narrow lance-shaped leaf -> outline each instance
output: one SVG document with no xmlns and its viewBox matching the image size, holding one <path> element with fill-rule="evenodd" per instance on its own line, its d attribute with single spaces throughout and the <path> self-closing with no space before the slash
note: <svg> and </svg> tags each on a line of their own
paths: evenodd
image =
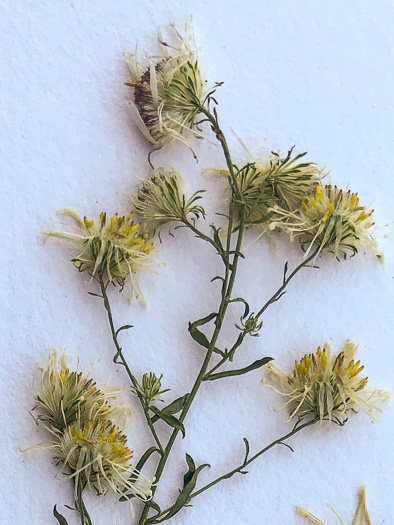
<svg viewBox="0 0 394 525">
<path fill-rule="evenodd" d="M 180 420 L 173 416 L 169 414 L 164 413 L 154 406 L 150 406 L 149 409 L 162 420 L 170 426 L 179 430 L 182 432 L 183 437 L 185 437 L 185 430 L 184 426 Z"/>
<path fill-rule="evenodd" d="M 175 400 L 171 403 L 162 409 L 161 408 L 161 413 L 167 414 L 171 415 L 180 412 L 183 408 L 186 402 L 189 395 L 190 394 L 185 394 L 185 395 Z M 159 417 L 155 415 L 151 418 L 152 422 L 153 423 L 154 423 L 159 420 Z"/>
<path fill-rule="evenodd" d="M 210 344 L 208 338 L 200 331 L 196 328 L 191 326 L 190 322 L 189 325 L 189 331 L 191 336 L 199 345 L 204 347 L 204 348 L 208 349 Z M 214 346 L 213 352 L 217 353 L 223 357 L 224 356 L 224 352 L 219 349 L 215 347 Z M 217 315 L 216 313 L 215 316 Z"/>
<path fill-rule="evenodd" d="M 197 327 L 200 326 L 204 325 L 208 323 L 212 320 L 217 316 L 217 313 L 212 313 L 192 323 L 189 323 L 189 331 L 192 330 Z"/>
<path fill-rule="evenodd" d="M 259 368 L 263 366 L 274 359 L 270 357 L 266 357 L 256 361 L 250 365 L 244 368 L 240 369 L 225 371 L 218 373 L 205 376 L 204 379 L 210 381 L 227 377 L 242 375 L 251 371 Z"/>
<path fill-rule="evenodd" d="M 181 510 L 184 506 L 188 504 L 190 500 L 190 496 L 195 487 L 197 481 L 197 477 L 203 468 L 211 466 L 208 464 L 204 464 L 195 469 L 191 475 L 189 479 L 189 474 L 195 466 L 193 459 L 187 455 L 187 461 L 189 469 L 184 478 L 187 477 L 188 481 L 180 493 L 176 501 L 165 516 L 159 519 L 149 522 L 153 524 L 160 523 L 166 521 L 171 518 Z"/>
<path fill-rule="evenodd" d="M 237 298 L 229 300 L 229 303 L 238 302 L 244 303 L 245 309 L 244 313 L 242 317 L 243 319 L 248 316 L 250 309 L 249 305 L 246 300 L 240 297 Z"/>
<path fill-rule="evenodd" d="M 153 500 L 149 500 L 145 502 L 145 505 L 152 508 L 158 512 L 159 513 L 161 513 L 161 509 L 159 505 L 155 502 Z"/>
<path fill-rule="evenodd" d="M 116 333 L 116 337 L 121 331 L 129 329 L 133 327 L 133 325 L 129 324 L 125 325 L 124 325 L 117 329 Z"/>
<path fill-rule="evenodd" d="M 192 457 L 188 454 L 186 452 L 186 461 L 189 468 L 189 469 L 184 476 L 184 487 L 190 482 L 196 470 L 196 466 L 194 461 Z"/>
<path fill-rule="evenodd" d="M 68 525 L 68 523 L 66 519 L 57 511 L 56 504 L 53 509 L 53 513 L 54 517 L 55 517 L 60 525 Z"/>
</svg>

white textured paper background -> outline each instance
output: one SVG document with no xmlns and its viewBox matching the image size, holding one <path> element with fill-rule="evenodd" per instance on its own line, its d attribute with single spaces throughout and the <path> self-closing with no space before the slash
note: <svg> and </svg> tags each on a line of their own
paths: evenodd
<svg viewBox="0 0 394 525">
<path fill-rule="evenodd" d="M 133 125 L 125 103 L 131 91 L 122 84 L 128 77 L 122 59 L 122 52 L 155 50 L 157 30 L 173 21 L 180 25 L 192 14 L 204 71 L 210 81 L 226 81 L 218 92 L 219 114 L 237 163 L 246 159 L 230 127 L 252 148 L 259 143 L 269 149 L 308 151 L 310 159 L 331 169 L 332 182 L 357 192 L 366 204 L 373 200 L 380 244 L 387 254 L 384 266 L 362 254 L 343 264 L 329 258 L 318 261 L 322 270 L 304 270 L 290 285 L 288 294 L 266 313 L 260 339 L 249 339 L 236 358 L 237 367 L 269 354 L 278 366 L 290 369 L 295 359 L 328 340 L 337 352 L 348 336 L 361 344 L 359 354 L 371 383 L 393 390 L 393 148 L 393 91 L 394 9 L 391 1 L 310 1 L 180 2 L 30 1 L 2 1 L 0 6 L 1 120 L 2 227 L 1 404 L 1 523 L 55 524 L 51 514 L 54 503 L 73 525 L 79 523 L 77 516 L 62 505 L 72 505 L 72 486 L 58 479 L 48 451 L 20 457 L 16 450 L 47 439 L 28 414 L 32 405 L 35 362 L 44 362 L 52 346 L 79 357 L 81 370 L 99 361 L 93 377 L 104 382 L 110 373 L 114 384 L 127 386 L 126 375 L 112 364 L 113 349 L 102 303 L 88 295 L 87 279 L 68 263 L 73 248 L 54 240 L 43 245 L 39 230 L 61 226 L 55 210 L 68 206 L 92 218 L 102 211 L 126 213 L 137 176 L 146 176 L 148 145 Z M 183 510 L 173 520 L 174 525 L 228 524 L 275 525 L 306 523 L 295 515 L 295 505 L 304 505 L 329 524 L 337 521 L 325 504 L 331 503 L 348 524 L 355 509 L 357 488 L 367 483 L 367 500 L 374 525 L 393 523 L 393 405 L 389 402 L 375 425 L 364 414 L 354 416 L 345 427 L 326 431 L 306 430 L 290 441 L 296 452 L 281 447 L 273 450 L 252 465 L 247 476 L 236 476 L 193 501 L 193 508 Z M 216 310 L 219 300 L 219 283 L 208 283 L 220 269 L 220 259 L 183 229 L 174 238 L 164 236 L 159 258 L 168 264 L 158 275 L 146 274 L 140 280 L 149 307 L 127 303 L 126 294 L 111 293 L 116 324 L 132 323 L 134 328 L 121 336 L 125 352 L 137 376 L 151 370 L 164 375 L 168 401 L 189 391 L 203 358 L 200 348 L 189 339 L 187 323 Z M 244 454 L 242 439 L 246 435 L 254 452 L 291 429 L 284 422 L 285 414 L 271 410 L 282 401 L 273 393 L 259 386 L 260 370 L 237 379 L 227 379 L 203 386 L 186 421 L 186 439 L 178 439 L 156 497 L 165 506 L 173 501 L 185 470 L 184 452 L 212 466 L 201 474 L 200 483 L 205 483 L 239 464 Z M 285 261 L 295 266 L 301 254 L 297 247 L 280 245 L 273 261 L 265 242 L 246 237 L 246 260 L 241 262 L 235 295 L 243 294 L 256 311 L 279 286 Z M 224 198 L 221 182 L 199 175 L 203 167 L 224 165 L 220 148 L 205 142 L 197 143 L 198 164 L 184 147 L 175 145 L 153 155 L 154 165 L 173 166 L 184 175 L 189 192 L 204 188 L 210 190 L 204 201 L 209 213 L 205 227 L 214 219 L 215 202 Z M 94 525 L 131 524 L 129 507 L 112 496 L 100 499 L 91 494 L 85 497 Z M 137 413 L 127 432 L 136 459 L 152 443 L 134 399 L 125 388 L 124 396 Z M 224 345 L 233 340 L 240 309 L 231 306 Z"/>
</svg>

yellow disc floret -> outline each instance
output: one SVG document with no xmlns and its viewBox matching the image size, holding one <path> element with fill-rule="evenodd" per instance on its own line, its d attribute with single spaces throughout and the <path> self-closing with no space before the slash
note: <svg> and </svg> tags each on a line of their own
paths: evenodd
<svg viewBox="0 0 394 525">
<path fill-rule="evenodd" d="M 362 409 L 374 420 L 374 411 L 381 411 L 377 404 L 389 398 L 389 394 L 380 390 L 367 390 L 367 378 L 360 378 L 359 375 L 364 368 L 359 361 L 355 362 L 354 357 L 357 347 L 352 341 L 348 340 L 343 349 L 337 356 L 331 356 L 328 344 L 323 350 L 319 347 L 315 354 L 307 354 L 298 362 L 296 361 L 293 370 L 288 376 L 271 363 L 265 366 L 268 376 L 274 381 L 274 385 L 269 387 L 286 397 L 288 401 L 286 405 L 290 408 L 290 415 L 287 421 L 295 417 L 301 419 L 308 417 L 324 420 L 334 421 L 341 424 L 346 421 L 348 410 Z"/>
</svg>

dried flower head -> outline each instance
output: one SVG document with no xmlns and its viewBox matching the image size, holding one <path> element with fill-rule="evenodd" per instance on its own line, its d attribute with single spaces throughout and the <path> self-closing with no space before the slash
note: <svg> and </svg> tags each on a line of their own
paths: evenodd
<svg viewBox="0 0 394 525">
<path fill-rule="evenodd" d="M 78 233 L 70 233 L 50 231 L 41 232 L 47 236 L 68 240 L 80 246 L 82 251 L 72 259 L 73 264 L 80 271 L 86 271 L 93 277 L 106 279 L 110 282 L 119 284 L 122 288 L 128 275 L 130 275 L 132 283 L 132 291 L 137 291 L 137 297 L 140 292 L 138 285 L 133 275 L 141 269 L 155 265 L 156 261 L 151 257 L 152 249 L 152 242 L 144 238 L 139 232 L 139 224 L 134 222 L 131 218 L 131 214 L 125 217 L 119 217 L 116 213 L 111 219 L 107 219 L 106 213 L 101 213 L 99 220 L 93 221 L 86 218 L 82 219 L 73 209 L 66 208 L 57 213 L 71 217 L 76 222 Z"/>
<path fill-rule="evenodd" d="M 302 160 L 306 153 L 301 153 L 293 156 L 293 148 L 291 148 L 286 157 L 282 157 L 278 152 L 272 152 L 272 156 L 267 159 L 260 159 L 251 164 L 247 164 L 238 174 L 241 190 L 247 210 L 247 221 L 251 224 L 265 222 L 269 216 L 269 210 L 277 206 L 289 211 L 293 211 L 297 209 L 319 179 L 320 172 L 315 164 Z"/>
<path fill-rule="evenodd" d="M 202 191 L 196 191 L 187 201 L 183 191 L 183 178 L 173 169 L 169 171 L 163 168 L 159 168 L 158 170 L 154 171 L 149 179 L 143 181 L 136 196 L 132 198 L 135 208 L 141 219 L 149 231 L 159 231 L 165 224 L 175 221 L 184 221 L 189 213 L 197 218 L 205 215 L 204 209 L 200 206 L 194 203 L 200 199 Z"/>
<path fill-rule="evenodd" d="M 345 346 L 338 355 L 331 356 L 328 343 L 323 350 L 319 347 L 315 354 L 307 354 L 296 364 L 289 376 L 270 363 L 265 366 L 266 373 L 273 381 L 275 386 L 265 385 L 287 398 L 286 407 L 288 404 L 290 415 L 286 421 L 290 421 L 294 417 L 301 419 L 306 417 L 319 418 L 321 422 L 326 419 L 342 425 L 347 419 L 348 410 L 356 411 L 360 409 L 364 411 L 375 421 L 374 411 L 382 412 L 378 405 L 390 397 L 389 393 L 377 389 L 371 390 L 366 387 L 368 378 L 359 376 L 364 367 L 360 365 L 360 361 L 355 362 L 354 356 L 358 348 L 351 340 L 347 340 Z"/>
<path fill-rule="evenodd" d="M 184 134 L 185 130 L 193 130 L 196 126 L 196 117 L 200 112 L 204 90 L 204 85 L 198 64 L 197 55 L 194 44 L 193 30 L 187 25 L 183 36 L 171 25 L 176 41 L 175 47 L 159 39 L 167 54 L 158 57 L 148 56 L 148 67 L 142 67 L 132 53 L 125 58 L 131 74 L 131 80 L 125 84 L 134 88 L 134 100 L 130 101 L 130 105 L 134 112 L 136 123 L 141 131 L 156 150 L 175 139 L 180 141 L 190 147 L 190 143 Z M 171 48 L 172 54 L 168 53 Z"/>
<path fill-rule="evenodd" d="M 271 229 L 278 227 L 289 234 L 291 240 L 297 237 L 308 255 L 313 246 L 318 247 L 318 254 L 322 251 L 331 251 L 335 257 L 343 256 L 345 259 L 348 254 L 355 255 L 361 247 L 373 252 L 377 257 L 382 258 L 382 253 L 378 251 L 376 242 L 370 231 L 373 224 L 371 217 L 373 210 L 369 210 L 365 207 L 360 205 L 357 194 L 353 194 L 349 191 L 344 192 L 335 186 L 327 185 L 325 186 L 315 186 L 314 193 L 305 199 L 298 211 L 292 212 L 275 206 L 273 210 L 277 219 L 270 225 Z"/>
<path fill-rule="evenodd" d="M 161 381 L 163 374 L 158 377 L 152 372 L 143 375 L 142 384 L 134 389 L 137 395 L 140 394 L 147 406 L 161 394 L 166 392 L 170 389 L 161 390 Z"/>
<path fill-rule="evenodd" d="M 358 523 L 361 525 L 373 525 L 367 509 L 366 502 L 366 489 L 364 485 L 359 491 L 359 499 L 357 508 L 353 519 L 351 525 L 355 525 Z M 316 525 L 324 525 L 324 523 L 304 508 L 298 507 L 297 506 L 296 510 L 299 515 L 307 519 L 311 522 Z M 345 523 L 331 506 L 329 506 L 342 523 L 343 524 Z"/>
<path fill-rule="evenodd" d="M 55 349 L 50 355 L 47 367 L 42 369 L 41 384 L 33 409 L 38 413 L 35 417 L 37 423 L 56 435 L 78 420 L 83 421 L 109 419 L 127 415 L 128 410 L 125 406 L 115 401 L 120 389 L 109 387 L 98 389 L 95 382 L 81 373 L 69 370 L 65 355 L 58 356 Z M 112 401 L 112 407 L 108 402 Z"/>
<path fill-rule="evenodd" d="M 81 485 L 91 490 L 94 489 L 98 495 L 104 494 L 109 490 L 130 497 L 135 496 L 146 501 L 151 497 L 151 481 L 131 467 L 129 462 L 132 456 L 132 451 L 128 448 L 125 434 L 109 421 L 98 418 L 95 418 L 88 422 L 79 420 L 66 429 L 60 440 L 54 448 L 54 460 L 69 468 L 71 472 L 65 479 L 75 478 L 75 486 Z"/>
<path fill-rule="evenodd" d="M 301 160 L 307 153 L 294 154 L 292 147 L 284 158 L 279 152 L 272 152 L 271 156 L 255 160 L 247 164 L 237 171 L 236 175 L 239 188 L 245 207 L 245 220 L 250 225 L 267 224 L 275 215 L 272 209 L 276 206 L 289 211 L 294 211 L 298 209 L 303 201 L 320 179 L 322 171 L 313 163 Z M 210 170 L 221 176 L 229 176 L 229 170 L 222 169 L 220 170 Z"/>
</svg>

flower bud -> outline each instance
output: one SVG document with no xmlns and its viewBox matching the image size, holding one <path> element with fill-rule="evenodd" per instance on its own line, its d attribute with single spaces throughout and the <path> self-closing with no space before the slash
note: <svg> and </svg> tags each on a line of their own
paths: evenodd
<svg viewBox="0 0 394 525">
<path fill-rule="evenodd" d="M 200 215 L 205 216 L 204 208 L 194 203 L 201 198 L 202 191 L 197 191 L 187 200 L 183 192 L 183 178 L 173 169 L 169 171 L 163 168 L 159 168 L 158 170 L 154 171 L 149 179 L 142 182 L 137 195 L 132 198 L 135 208 L 146 228 L 150 231 L 154 232 L 159 231 L 165 224 L 176 221 L 184 221 L 189 213 L 198 218 Z"/>
<path fill-rule="evenodd" d="M 144 400 L 147 405 L 148 405 L 153 401 L 161 394 L 168 391 L 169 389 L 161 390 L 161 381 L 163 374 L 158 377 L 152 372 L 144 374 L 142 380 L 142 384 L 135 388 L 134 387 L 135 392 L 141 396 Z"/>
</svg>

